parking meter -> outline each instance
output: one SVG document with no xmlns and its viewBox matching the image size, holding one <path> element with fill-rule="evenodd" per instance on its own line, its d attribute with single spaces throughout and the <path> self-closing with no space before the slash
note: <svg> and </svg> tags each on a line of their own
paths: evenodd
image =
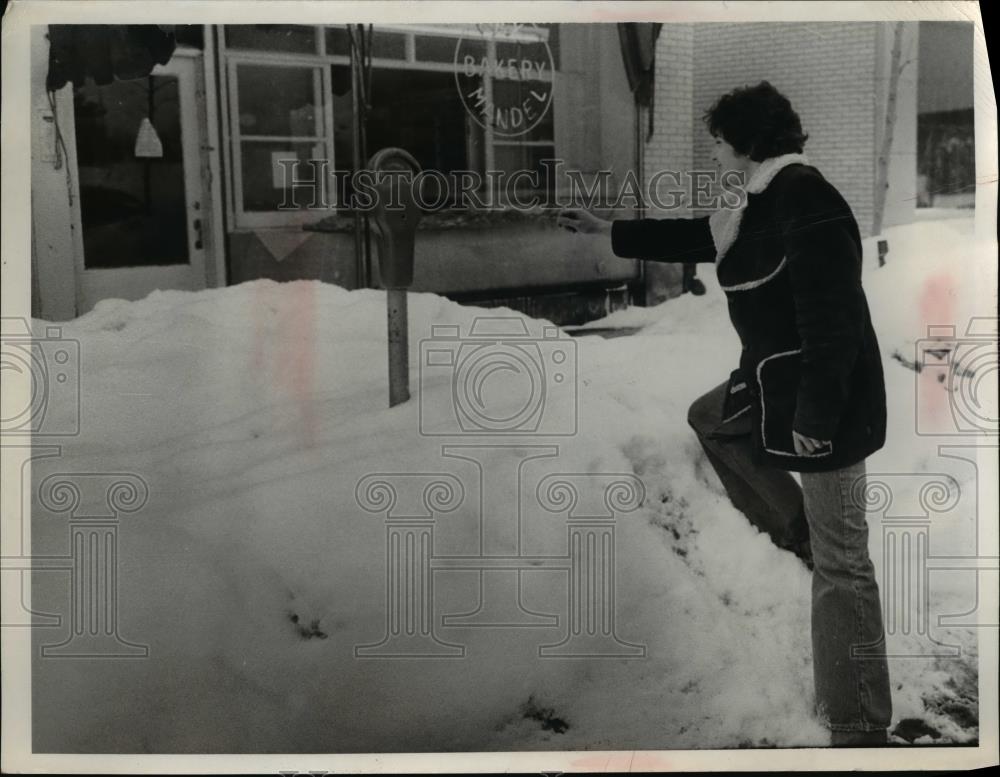
<svg viewBox="0 0 1000 777">
<path fill-rule="evenodd" d="M 375 187 L 377 198 L 371 215 L 378 248 L 379 269 L 382 284 L 385 289 L 406 289 L 412 285 L 414 264 L 415 234 L 421 215 L 420 209 L 413 195 L 412 182 L 421 169 L 413 156 L 401 148 L 386 148 L 377 152 L 371 159 L 368 166 L 376 175 Z M 391 172 L 380 179 L 379 173 Z"/>
<path fill-rule="evenodd" d="M 412 284 L 414 263 L 415 235 L 421 213 L 413 195 L 412 184 L 421 167 L 414 158 L 403 149 L 390 147 L 379 151 L 369 160 L 368 169 L 376 174 L 375 187 L 377 198 L 371 215 L 378 247 L 379 267 L 382 286 L 386 289 L 389 391 L 389 407 L 409 400 L 409 374 L 407 288 Z M 380 181 L 378 173 L 396 171 L 396 175 L 384 176 Z"/>
</svg>

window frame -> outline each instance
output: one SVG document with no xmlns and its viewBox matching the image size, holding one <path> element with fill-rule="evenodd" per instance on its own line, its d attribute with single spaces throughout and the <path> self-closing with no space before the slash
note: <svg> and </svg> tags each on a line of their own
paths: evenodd
<svg viewBox="0 0 1000 777">
<path fill-rule="evenodd" d="M 332 213 L 335 209 L 247 211 L 243 208 L 242 168 L 243 162 L 242 144 L 248 142 L 239 128 L 239 89 L 237 69 L 240 65 L 254 65 L 317 68 L 320 73 L 317 117 L 322 117 L 323 131 L 315 137 L 314 148 L 330 161 L 329 171 L 335 169 L 334 156 L 332 81 L 331 65 L 350 65 L 350 56 L 340 54 L 328 54 L 326 50 L 326 31 L 343 25 L 304 25 L 314 27 L 316 48 L 315 53 L 295 52 L 278 52 L 230 47 L 227 43 L 225 25 L 219 25 L 218 56 L 223 77 L 220 89 L 224 114 L 222 124 L 225 163 L 228 168 L 226 206 L 230 231 L 264 228 L 301 226 L 319 221 Z M 371 67 L 401 70 L 418 70 L 454 74 L 459 69 L 453 64 L 416 59 L 416 36 L 453 38 L 474 37 L 484 38 L 488 56 L 496 57 L 496 41 L 472 24 L 439 25 L 427 24 L 373 24 L 376 31 L 404 34 L 405 59 L 372 58 Z M 484 128 L 484 162 L 486 170 L 495 169 L 496 146 L 551 147 L 555 155 L 555 130 L 551 140 L 520 140 L 496 136 L 488 123 Z M 548 30 L 544 35 L 534 28 L 525 28 L 514 33 L 509 39 L 513 42 L 548 41 Z M 485 74 L 484 87 L 488 99 L 492 98 L 493 75 Z M 330 201 L 326 179 L 321 183 L 324 202 Z M 295 138 L 272 136 L 278 141 L 301 142 Z M 540 80 L 552 82 L 555 74 L 550 73 Z M 556 110 L 554 96 L 550 110 Z"/>
</svg>

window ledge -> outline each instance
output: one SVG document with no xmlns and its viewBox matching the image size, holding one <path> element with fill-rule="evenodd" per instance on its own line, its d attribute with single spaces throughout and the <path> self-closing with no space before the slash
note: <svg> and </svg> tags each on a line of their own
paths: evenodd
<svg viewBox="0 0 1000 777">
<path fill-rule="evenodd" d="M 505 226 L 540 227 L 554 227 L 558 210 L 539 211 L 527 213 L 514 210 L 504 211 L 448 211 L 423 214 L 417 227 L 418 231 L 487 230 Z M 351 233 L 354 228 L 353 216 L 348 215 L 335 214 L 313 223 L 301 225 L 303 231 L 334 233 Z"/>
</svg>

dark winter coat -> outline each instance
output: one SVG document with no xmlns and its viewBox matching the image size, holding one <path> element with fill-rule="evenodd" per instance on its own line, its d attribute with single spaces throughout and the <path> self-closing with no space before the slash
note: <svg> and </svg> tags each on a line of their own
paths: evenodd
<svg viewBox="0 0 1000 777">
<path fill-rule="evenodd" d="M 799 154 L 765 160 L 748 183 L 745 209 L 719 212 L 710 218 L 617 220 L 612 227 L 613 251 L 622 257 L 671 262 L 716 262 L 717 277 L 727 296 L 730 316 L 743 346 L 739 367 L 731 376 L 724 418 L 750 413 L 757 456 L 770 463 L 792 471 L 827 471 L 855 464 L 883 446 L 886 432 L 886 400 L 881 359 L 861 281 L 861 242 L 857 224 L 844 198 Z M 796 455 L 791 430 L 832 444 L 809 456 Z"/>
</svg>

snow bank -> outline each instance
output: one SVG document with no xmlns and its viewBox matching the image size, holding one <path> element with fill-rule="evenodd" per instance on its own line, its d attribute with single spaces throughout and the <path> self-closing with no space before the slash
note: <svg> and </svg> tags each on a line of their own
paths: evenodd
<svg viewBox="0 0 1000 777">
<path fill-rule="evenodd" d="M 632 337 L 565 340 L 578 368 L 577 430 L 573 436 L 516 438 L 517 447 L 447 456 L 441 445 L 490 442 L 481 438 L 421 435 L 420 403 L 441 409 L 456 401 L 447 369 L 420 383 L 421 341 L 443 324 L 466 333 L 480 315 L 519 321 L 540 341 L 547 325 L 507 310 L 477 311 L 429 294 L 410 295 L 412 401 L 387 410 L 384 295 L 309 282 L 256 282 L 198 293 L 158 292 L 139 302 L 106 301 L 62 330 L 82 344 L 82 430 L 57 459 L 35 463 L 35 481 L 52 471 L 135 472 L 148 482 L 151 497 L 142 512 L 124 518 L 120 534 L 120 628 L 123 638 L 150 645 L 148 659 L 119 661 L 34 660 L 34 732 L 36 752 L 335 752 L 530 749 L 653 749 L 825 744 L 827 735 L 812 715 L 808 572 L 791 555 L 778 550 L 731 507 L 684 419 L 691 400 L 726 377 L 739 351 L 715 277 L 706 277 L 707 296 L 679 298 L 627 318 L 644 329 Z M 464 657 L 448 659 L 357 659 L 354 647 L 378 642 L 386 632 L 386 527 L 382 516 L 360 509 L 355 486 L 371 473 L 450 473 L 463 485 L 464 499 L 454 511 L 435 517 L 434 552 L 443 556 L 516 551 L 512 522 L 521 505 L 523 554 L 557 556 L 567 553 L 567 520 L 538 508 L 540 479 L 553 472 L 582 474 L 581 500 L 591 499 L 607 474 L 637 475 L 645 489 L 642 505 L 616 519 L 616 629 L 621 641 L 646 647 L 645 658 L 540 658 L 537 647 L 559 642 L 567 627 L 567 572 L 542 568 L 520 574 L 523 608 L 559 616 L 558 625 L 510 628 L 437 627 L 442 641 L 466 646 Z M 886 267 L 866 273 L 892 394 L 890 444 L 869 465 L 873 472 L 937 472 L 936 440 L 913 435 L 914 374 L 890 355 L 920 337 L 921 314 L 899 300 L 917 298 L 943 266 L 926 244 L 932 238 L 950 255 L 972 239 L 964 221 L 897 229 Z M 975 632 L 959 627 L 947 635 L 963 649 L 959 658 L 893 660 L 897 720 L 920 717 L 948 742 L 975 738 Z M 434 572 L 436 616 L 468 612 L 480 605 L 478 571 Z M 34 552 L 66 552 L 66 522 L 34 504 Z M 953 613 L 968 609 L 975 576 L 968 572 L 932 589 L 933 604 Z M 65 611 L 66 581 L 59 575 L 35 573 L 32 594 L 39 610 Z M 485 384 L 486 400 L 500 415 L 518 412 L 518 394 L 502 381 Z M 534 450 L 528 446 L 556 446 L 556 454 L 524 464 L 521 500 L 513 483 L 493 483 Z M 948 531 L 952 540 L 975 537 L 975 513 L 957 510 Z M 915 637 L 891 637 L 890 650 L 912 650 Z M 881 534 L 873 522 L 872 549 L 880 566 Z M 58 630 L 37 630 L 37 641 L 59 642 Z M 469 455 L 486 461 L 482 482 Z M 569 415 L 571 402 L 550 411 Z"/>
</svg>

